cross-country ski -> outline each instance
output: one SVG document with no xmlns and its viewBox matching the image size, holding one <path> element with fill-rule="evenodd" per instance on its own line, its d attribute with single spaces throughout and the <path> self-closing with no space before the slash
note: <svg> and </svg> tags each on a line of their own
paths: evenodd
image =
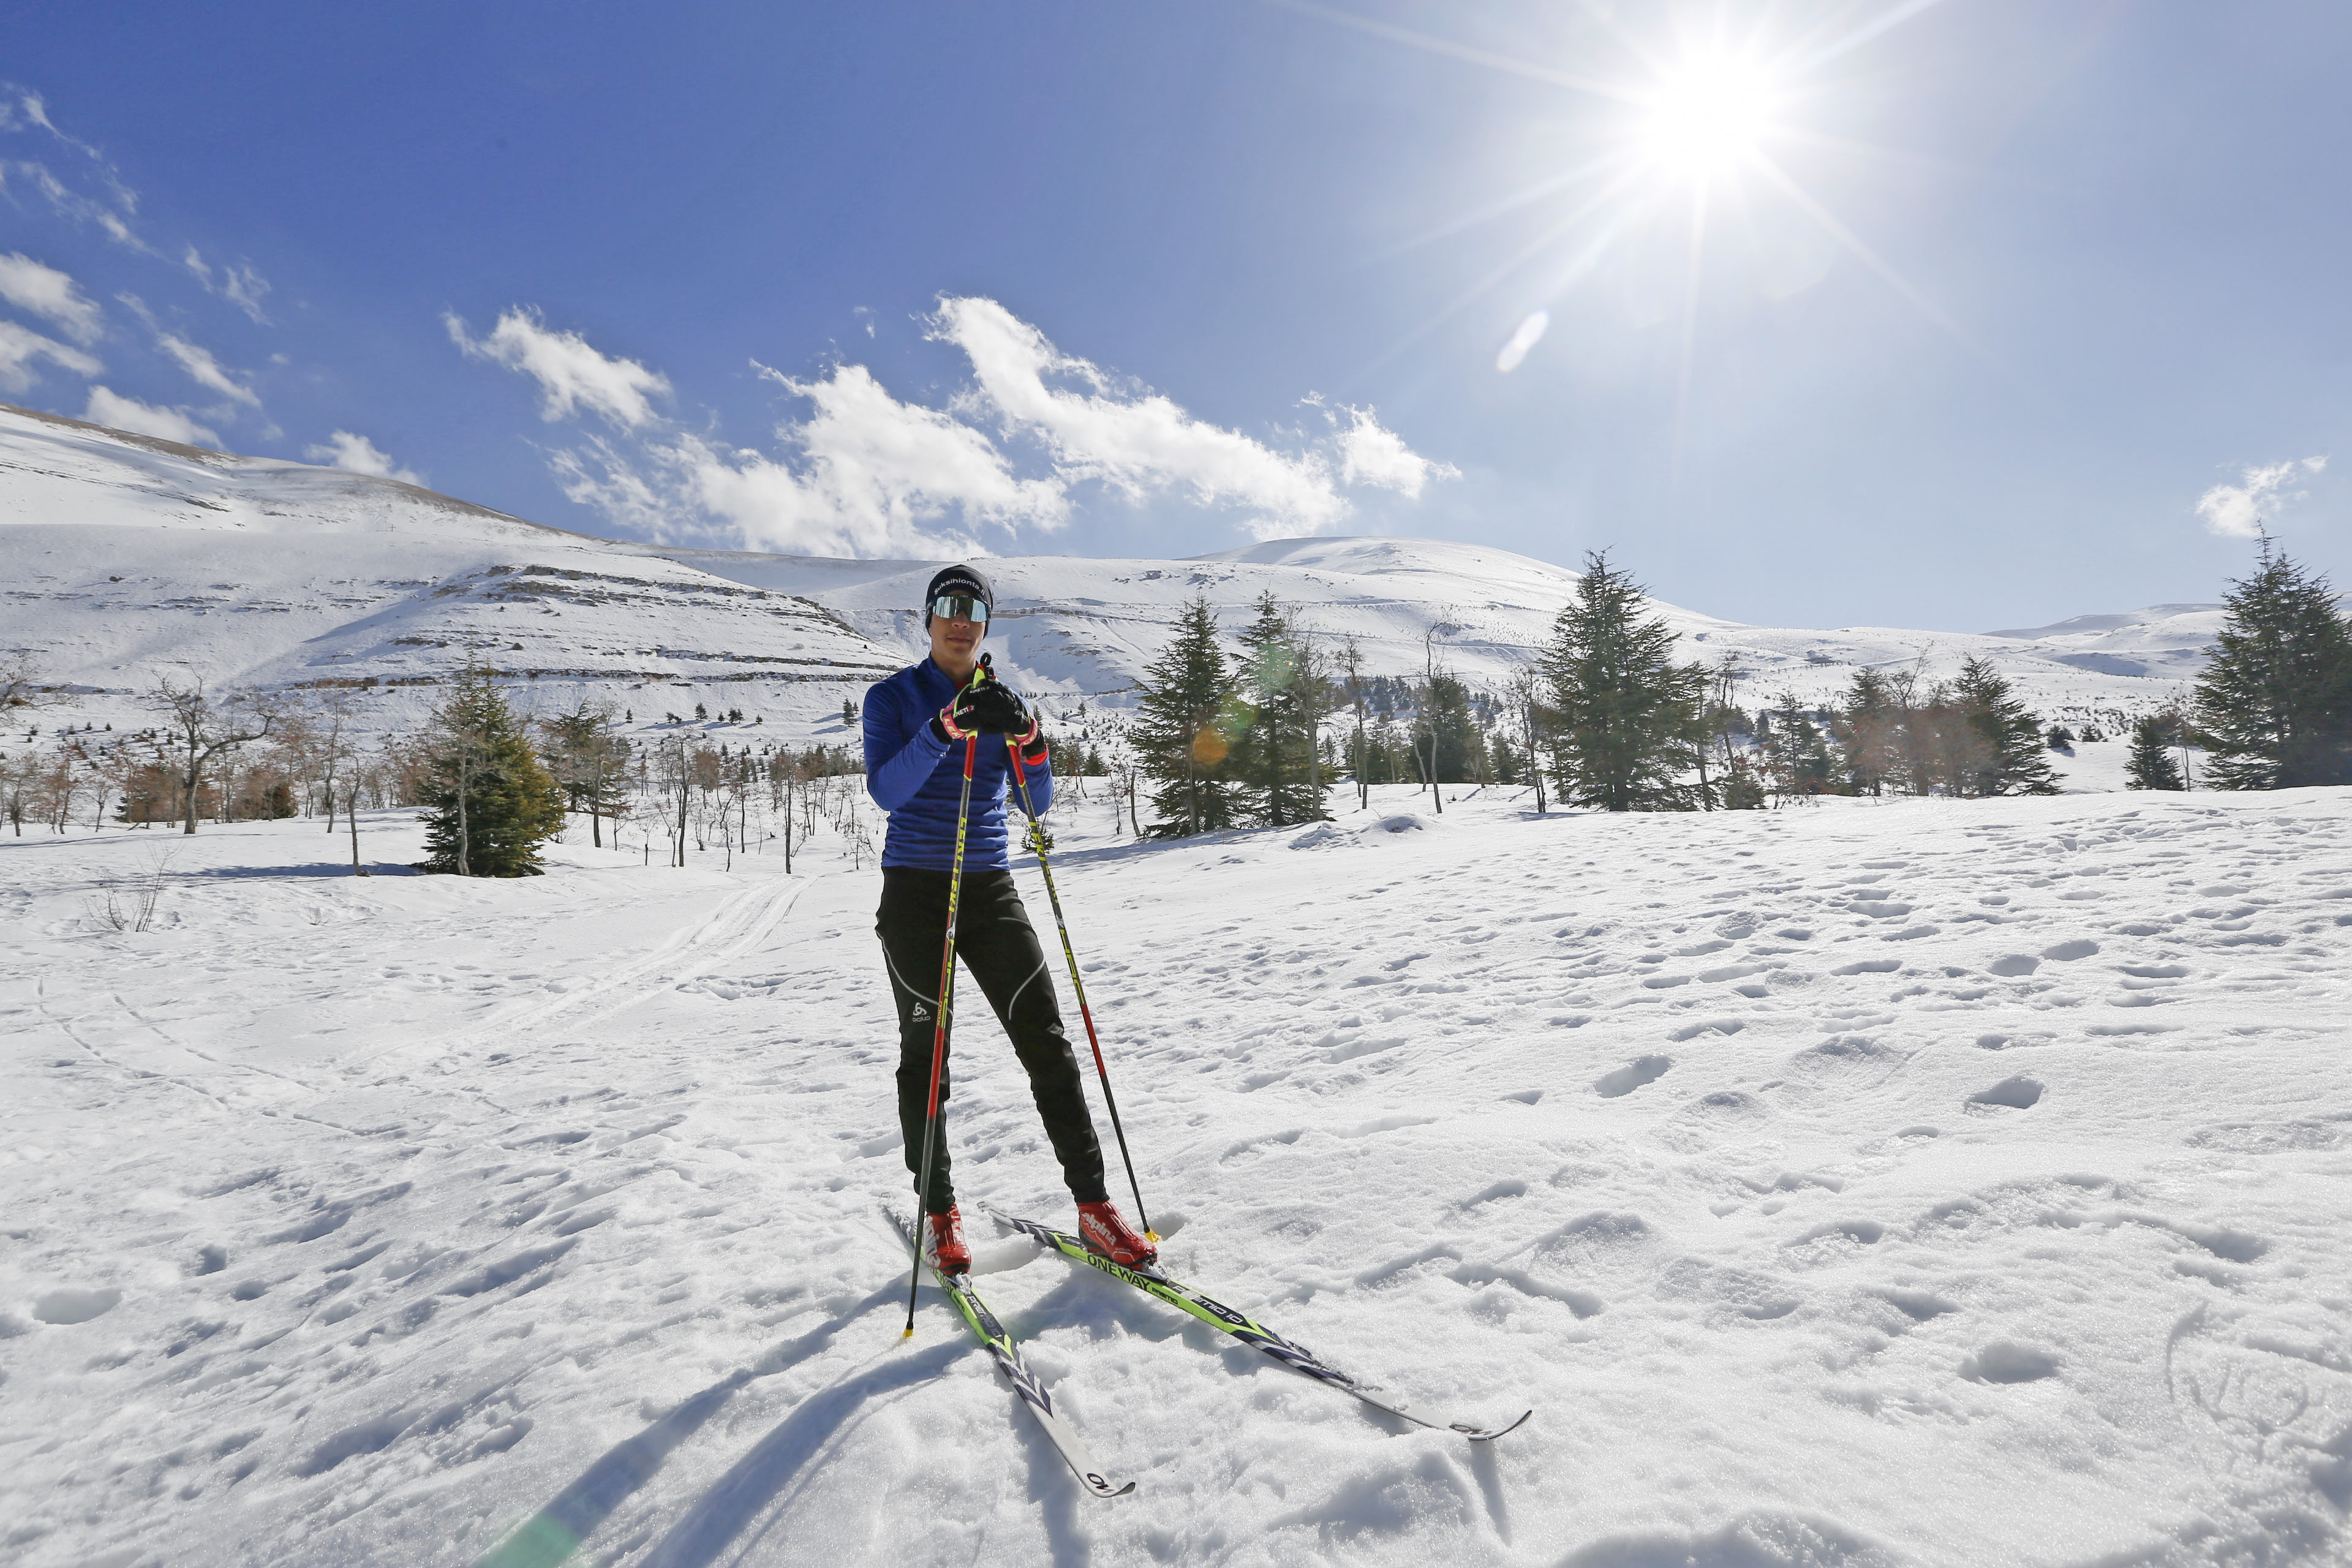
<svg viewBox="0 0 2352 1568">
<path fill-rule="evenodd" d="M 1518 1428 L 1533 1413 L 1531 1409 L 1496 1428 L 1434 1416 L 1409 1407 L 1366 1383 L 1325 1363 L 1310 1351 L 1153 1267 L 1124 1265 L 1088 1246 L 1079 1237 L 1032 1220 L 999 1214 L 996 1217 L 1054 1252 L 1081 1262 L 1199 1319 L 1305 1376 L 1339 1389 L 1370 1405 L 1420 1426 L 1455 1433 L 1475 1441 L 1493 1440 Z"/>
<path fill-rule="evenodd" d="M 1079 1487 L 1091 1496 L 1107 1499 L 1125 1496 L 1136 1489 L 1137 1482 L 1113 1483 L 1068 1419 L 1055 1408 L 1050 1390 L 1023 1363 L 1018 1343 L 984 1303 L 967 1271 L 949 1272 L 940 1267 L 937 1258 L 927 1253 L 921 1260 L 942 1293 L 984 1346 L 1024 1406 L 1067 1464 Z M 894 1226 L 906 1229 L 904 1217 L 894 1216 Z"/>
</svg>

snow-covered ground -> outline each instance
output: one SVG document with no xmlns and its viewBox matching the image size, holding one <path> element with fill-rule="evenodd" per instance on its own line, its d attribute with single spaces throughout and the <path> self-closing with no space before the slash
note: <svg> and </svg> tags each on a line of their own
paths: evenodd
<svg viewBox="0 0 2352 1568">
<path fill-rule="evenodd" d="M 1864 802 L 1737 816 L 1544 816 L 1491 793 L 1444 813 L 1401 790 L 1326 825 L 1142 848 L 1114 837 L 1105 800 L 1058 810 L 1063 888 L 1171 1270 L 1412 1401 L 1482 1421 L 1536 1413 L 1497 1445 L 1402 1427 L 1101 1278 L 976 1225 L 981 1285 L 1108 1468 L 1140 1489 L 1112 1503 L 1083 1497 L 961 1326 L 926 1288 L 916 1339 L 899 1339 L 906 1255 L 881 1215 L 906 1190 L 888 1093 L 893 1029 L 868 926 L 878 879 L 819 849 L 788 879 L 772 855 L 677 871 L 572 843 L 542 879 L 346 877 L 347 846 L 304 822 L 0 840 L 0 1553 L 26 1565 L 446 1563 L 473 1561 L 649 1564 L 1510 1563 L 1601 1566 L 2342 1563 L 2352 1489 L 2351 792 Z M 991 1022 L 966 1027 L 952 1114 L 964 1199 L 1066 1218 L 1022 1078 Z M 118 933 L 90 912 L 167 848 L 156 930 Z M 367 855 L 388 871 L 418 853 L 412 825 L 365 821 Z"/>
</svg>

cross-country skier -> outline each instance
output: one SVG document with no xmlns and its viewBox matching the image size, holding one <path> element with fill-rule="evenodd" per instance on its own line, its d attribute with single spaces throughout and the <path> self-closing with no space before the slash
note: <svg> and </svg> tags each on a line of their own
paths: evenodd
<svg viewBox="0 0 2352 1568">
<path fill-rule="evenodd" d="M 994 598 L 990 584 L 972 567 L 955 564 L 933 576 L 923 598 L 930 656 L 869 688 L 862 715 L 868 793 L 890 818 L 882 859 L 883 889 L 877 919 L 899 1023 L 898 1107 L 908 1169 L 921 1183 L 933 1043 L 966 736 L 978 735 L 957 926 L 957 952 L 1012 1040 L 1079 1215 L 1079 1234 L 1091 1247 L 1123 1264 L 1149 1263 L 1157 1254 L 1108 1201 L 1102 1156 L 1042 950 L 1013 882 L 1005 806 L 1010 763 L 1004 736 L 1019 747 L 1034 810 L 1049 808 L 1054 783 L 1040 725 L 1016 693 L 994 679 L 972 679 Z M 953 1194 L 944 1118 L 950 1077 L 943 1063 L 928 1191 L 920 1194 L 929 1240 L 944 1273 L 966 1272 L 971 1259 Z"/>
</svg>

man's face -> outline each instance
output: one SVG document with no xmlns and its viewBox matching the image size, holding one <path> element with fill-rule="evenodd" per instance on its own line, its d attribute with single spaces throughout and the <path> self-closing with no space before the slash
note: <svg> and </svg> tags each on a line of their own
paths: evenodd
<svg viewBox="0 0 2352 1568">
<path fill-rule="evenodd" d="M 931 616 L 929 620 L 932 657 L 941 667 L 956 670 L 969 669 L 976 661 L 977 649 L 987 630 L 984 623 L 976 624 L 969 618 Z"/>
</svg>

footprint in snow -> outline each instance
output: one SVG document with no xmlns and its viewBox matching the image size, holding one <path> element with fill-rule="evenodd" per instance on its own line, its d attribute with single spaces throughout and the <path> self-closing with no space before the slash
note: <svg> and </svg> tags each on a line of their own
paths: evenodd
<svg viewBox="0 0 2352 1568">
<path fill-rule="evenodd" d="M 1831 1037 L 1788 1058 L 1787 1067 L 1791 1074 L 1813 1079 L 1834 1079 L 1851 1081 L 1863 1075 L 1874 1080 L 1892 1071 L 1906 1059 L 1906 1053 L 1865 1035 L 1843 1035 Z"/>
<path fill-rule="evenodd" d="M 39 1297 L 34 1303 L 33 1315 L 37 1321 L 56 1325 L 73 1325 L 91 1321 L 110 1311 L 121 1300 L 123 1293 L 119 1289 L 108 1288 L 68 1288 L 52 1289 Z"/>
<path fill-rule="evenodd" d="M 1594 1091 L 1602 1098 L 1621 1098 L 1659 1079 L 1672 1067 L 1672 1058 L 1660 1055 L 1646 1055 L 1604 1075 L 1593 1083 Z"/>
<path fill-rule="evenodd" d="M 1998 1107 L 2022 1110 L 2037 1105 L 2045 1091 L 2043 1086 L 2032 1079 L 2021 1075 L 2014 1076 L 1969 1096 L 1967 1102 L 1969 1106 Z"/>
<path fill-rule="evenodd" d="M 1959 1370 L 1962 1376 L 1972 1381 L 1991 1384 L 2014 1384 L 2042 1380 L 2056 1374 L 2060 1363 L 2049 1352 L 2007 1342 L 1995 1342 L 1963 1363 Z"/>
<path fill-rule="evenodd" d="M 1915 1323 L 1927 1321 L 1938 1316 L 1959 1311 L 1958 1304 L 1929 1292 L 1888 1289 L 1874 1292 L 1883 1300 L 1894 1307 Z"/>
</svg>

